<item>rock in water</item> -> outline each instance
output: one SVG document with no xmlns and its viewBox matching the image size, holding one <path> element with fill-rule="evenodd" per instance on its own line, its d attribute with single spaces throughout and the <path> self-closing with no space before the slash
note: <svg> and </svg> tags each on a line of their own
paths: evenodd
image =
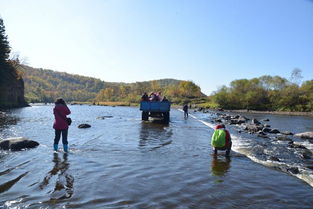
<svg viewBox="0 0 313 209">
<path fill-rule="evenodd" d="M 88 124 L 81 124 L 77 127 L 80 128 L 90 128 L 92 126 Z"/>
<path fill-rule="evenodd" d="M 261 124 L 257 119 L 253 118 L 251 122 L 252 124 L 259 125 Z"/>
<path fill-rule="evenodd" d="M 281 132 L 277 129 L 272 129 L 268 132 L 271 133 L 276 134 Z"/>
<path fill-rule="evenodd" d="M 103 120 L 107 118 L 112 118 L 114 116 L 100 116 L 96 118 L 98 119 L 102 119 Z"/>
<path fill-rule="evenodd" d="M 38 142 L 31 140 L 28 139 L 23 137 L 17 137 L 15 138 L 8 138 L 0 141 L 0 149 L 7 150 L 18 151 L 24 149 L 30 148 L 34 148 L 38 146 L 39 144 Z"/>
<path fill-rule="evenodd" d="M 313 132 L 305 132 L 301 133 L 298 133 L 293 136 L 298 137 L 306 139 L 313 139 Z"/>
</svg>

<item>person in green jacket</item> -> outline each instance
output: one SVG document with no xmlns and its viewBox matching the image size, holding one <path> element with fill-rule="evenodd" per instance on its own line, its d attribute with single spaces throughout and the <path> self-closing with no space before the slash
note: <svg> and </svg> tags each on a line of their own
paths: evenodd
<svg viewBox="0 0 313 209">
<path fill-rule="evenodd" d="M 225 125 L 224 124 L 220 124 L 216 126 L 214 132 L 212 136 L 211 143 L 212 147 L 214 150 L 214 154 L 217 155 L 218 150 L 226 150 L 225 155 L 225 156 L 229 156 L 231 150 L 232 144 L 230 133 L 225 129 Z"/>
</svg>

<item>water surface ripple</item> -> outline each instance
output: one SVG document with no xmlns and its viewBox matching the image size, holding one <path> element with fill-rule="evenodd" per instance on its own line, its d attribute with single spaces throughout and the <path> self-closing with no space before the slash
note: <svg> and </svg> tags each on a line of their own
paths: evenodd
<svg viewBox="0 0 313 209">
<path fill-rule="evenodd" d="M 296 178 L 278 170 L 269 168 L 252 161 L 244 155 L 233 151 L 230 158 L 225 158 L 222 154 L 215 157 L 211 156 L 210 138 L 213 130 L 197 119 L 209 122 L 208 115 L 200 114 L 195 114 L 196 119 L 191 117 L 185 121 L 182 113 L 174 108 L 171 112 L 171 121 L 169 125 L 164 125 L 154 122 L 142 122 L 139 108 L 125 107 L 70 106 L 73 122 L 69 131 L 69 138 L 70 154 L 60 153 L 53 153 L 52 146 L 54 134 L 52 127 L 53 118 L 52 111 L 53 106 L 36 106 L 13 110 L 11 114 L 17 122 L 1 128 L 0 137 L 24 136 L 37 141 L 41 144 L 38 148 L 19 152 L 0 151 L 0 208 L 198 208 L 313 208 L 313 190 L 308 184 Z M 92 127 L 88 129 L 78 129 L 77 126 L 82 123 L 89 123 Z M 110 118 L 101 118 L 101 116 L 114 116 Z"/>
</svg>

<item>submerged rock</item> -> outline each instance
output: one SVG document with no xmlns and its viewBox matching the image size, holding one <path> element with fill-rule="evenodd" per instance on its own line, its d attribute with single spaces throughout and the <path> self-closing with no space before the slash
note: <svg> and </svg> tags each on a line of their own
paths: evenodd
<svg viewBox="0 0 313 209">
<path fill-rule="evenodd" d="M 96 118 L 98 119 L 102 119 L 103 120 L 107 118 L 112 118 L 114 116 L 100 116 Z"/>
<path fill-rule="evenodd" d="M 292 168 L 287 168 L 287 171 L 290 173 L 295 174 L 299 174 L 300 173 L 298 168 L 296 167 L 290 167 Z"/>
<path fill-rule="evenodd" d="M 263 138 L 269 138 L 265 133 L 261 132 L 260 133 L 259 132 L 257 136 Z"/>
<path fill-rule="evenodd" d="M 298 133 L 293 136 L 298 137 L 305 139 L 313 139 L 313 132 L 304 132 L 302 133 Z"/>
<path fill-rule="evenodd" d="M 257 119 L 253 118 L 251 122 L 252 124 L 259 125 L 261 124 Z"/>
<path fill-rule="evenodd" d="M 262 129 L 262 132 L 270 132 L 272 129 L 265 127 Z"/>
<path fill-rule="evenodd" d="M 34 148 L 38 146 L 39 144 L 38 142 L 31 140 L 28 139 L 23 137 L 17 137 L 15 138 L 8 138 L 1 141 L 0 142 L 0 149 L 7 150 L 18 151 L 23 149 Z"/>
<path fill-rule="evenodd" d="M 254 133 L 259 131 L 262 130 L 263 127 L 255 124 L 248 124 L 244 126 L 245 131 L 246 130 Z"/>
<path fill-rule="evenodd" d="M 277 136 L 276 139 L 282 141 L 287 141 L 291 142 L 293 140 L 291 139 L 286 136 Z"/>
<path fill-rule="evenodd" d="M 215 119 L 215 122 L 218 123 L 222 123 L 222 120 L 220 119 Z"/>
<path fill-rule="evenodd" d="M 293 143 L 294 142 L 289 142 L 288 147 L 293 148 L 303 149 L 307 149 L 305 146 Z"/>
<path fill-rule="evenodd" d="M 90 128 L 92 126 L 88 124 L 81 124 L 77 127 L 80 128 Z"/>
<path fill-rule="evenodd" d="M 282 131 L 281 134 L 288 135 L 294 135 L 292 132 L 288 131 Z"/>
<path fill-rule="evenodd" d="M 275 133 L 279 133 L 281 132 L 277 129 L 272 129 L 268 132 L 270 133 L 277 134 Z"/>
<path fill-rule="evenodd" d="M 274 156 L 270 156 L 269 159 L 269 160 L 274 161 L 280 162 L 279 158 Z"/>
</svg>

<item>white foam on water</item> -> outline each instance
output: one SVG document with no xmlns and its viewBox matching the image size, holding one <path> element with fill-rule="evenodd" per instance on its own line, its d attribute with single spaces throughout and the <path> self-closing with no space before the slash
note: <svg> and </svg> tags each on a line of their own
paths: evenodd
<svg viewBox="0 0 313 209">
<path fill-rule="evenodd" d="M 263 165 L 267 167 L 273 167 L 279 169 L 283 171 L 282 167 L 286 168 L 284 170 L 288 169 L 289 168 L 298 168 L 300 172 L 299 174 L 287 173 L 298 178 L 309 184 L 312 188 L 313 186 L 313 173 L 296 165 L 289 165 L 285 163 L 276 161 L 266 160 L 262 160 L 255 157 L 251 155 L 251 152 L 249 148 L 251 147 L 251 143 L 249 143 L 249 139 L 242 138 L 242 137 L 231 134 L 232 142 L 233 142 L 232 146 L 232 150 L 239 153 L 244 155 L 250 159 L 251 160 L 259 164 Z M 189 114 L 189 116 L 202 123 L 210 128 L 214 129 L 215 125 L 211 123 L 202 120 L 191 114 Z M 309 148 L 312 152 L 313 148 L 313 145 L 304 142 L 305 146 Z M 184 111 L 180 109 L 179 109 L 177 110 Z"/>
</svg>

